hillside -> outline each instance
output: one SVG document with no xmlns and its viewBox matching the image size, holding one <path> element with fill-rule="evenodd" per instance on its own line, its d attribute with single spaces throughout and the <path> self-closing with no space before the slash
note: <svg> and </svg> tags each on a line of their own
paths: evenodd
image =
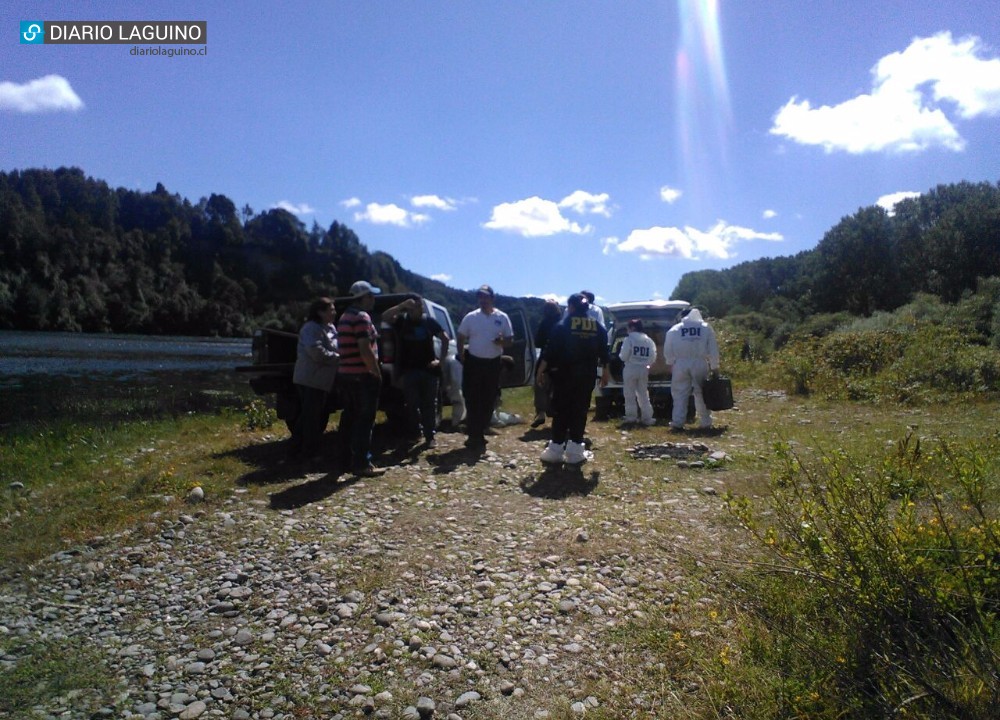
<svg viewBox="0 0 1000 720">
<path fill-rule="evenodd" d="M 326 230 L 315 224 L 310 228 L 282 208 L 255 213 L 248 205 L 239 210 L 227 196 L 216 194 L 193 203 L 158 184 L 154 192 L 114 189 L 74 168 L 0 172 L 0 329 L 192 335 L 247 336 L 259 325 L 296 329 L 309 301 L 317 295 L 343 295 L 356 279 L 369 279 L 389 292 L 414 291 L 442 304 L 458 316 L 475 306 L 474 292 L 455 289 L 405 269 L 389 254 L 369 251 L 353 230 L 335 220 Z M 501 297 L 498 305 L 524 304 L 532 316 L 539 311 L 542 300 Z"/>
</svg>

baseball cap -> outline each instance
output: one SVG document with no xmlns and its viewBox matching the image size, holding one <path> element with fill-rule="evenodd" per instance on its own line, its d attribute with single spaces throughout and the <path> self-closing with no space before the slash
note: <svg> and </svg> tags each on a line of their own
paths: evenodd
<svg viewBox="0 0 1000 720">
<path fill-rule="evenodd" d="M 490 285 L 484 284 L 477 289 L 476 293 L 477 295 L 481 294 L 485 294 L 491 297 L 494 297 L 494 291 Z"/>
<path fill-rule="evenodd" d="M 354 283 L 350 289 L 350 296 L 355 298 L 370 294 L 376 295 L 381 293 L 381 289 L 366 281 L 361 280 Z"/>
<path fill-rule="evenodd" d="M 575 293 L 570 295 L 567 301 L 568 308 L 588 308 L 589 304 L 588 299 L 581 293 Z"/>
</svg>

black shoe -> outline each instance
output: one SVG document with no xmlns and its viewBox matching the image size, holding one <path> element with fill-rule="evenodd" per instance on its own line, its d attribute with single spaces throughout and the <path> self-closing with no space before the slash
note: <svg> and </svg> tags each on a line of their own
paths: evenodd
<svg viewBox="0 0 1000 720">
<path fill-rule="evenodd" d="M 466 448 L 474 449 L 478 449 L 485 448 L 487 443 L 484 437 L 472 438 L 474 437 L 469 437 L 464 444 Z"/>
<path fill-rule="evenodd" d="M 427 438 L 424 444 L 426 449 L 433 449 L 437 447 L 436 439 L 432 438 Z"/>
<path fill-rule="evenodd" d="M 532 428 L 537 428 L 541 426 L 546 422 L 546 418 L 544 413 L 538 413 L 529 426 Z"/>
</svg>

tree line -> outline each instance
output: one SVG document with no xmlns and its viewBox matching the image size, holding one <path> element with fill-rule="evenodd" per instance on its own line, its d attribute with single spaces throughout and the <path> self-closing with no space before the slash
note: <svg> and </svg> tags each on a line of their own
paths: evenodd
<svg viewBox="0 0 1000 720">
<path fill-rule="evenodd" d="M 257 212 L 218 193 L 193 203 L 158 184 L 152 192 L 110 187 L 75 168 L 0 171 L 0 329 L 188 335 L 247 336 L 260 325 L 296 329 L 310 300 L 318 295 L 343 295 L 355 279 L 370 279 L 388 292 L 418 292 L 448 308 L 456 318 L 475 306 L 474 292 L 456 289 L 404 269 L 387 253 L 370 253 L 353 230 L 336 220 L 327 228 L 307 226 L 287 210 L 275 208 Z M 685 273 L 671 295 L 705 307 L 712 316 L 751 324 L 803 324 L 825 315 L 866 316 L 898 308 L 924 294 L 952 303 L 975 290 L 978 278 L 1000 276 L 1000 187 L 988 183 L 961 183 L 938 187 L 897 204 L 891 214 L 879 206 L 863 207 L 828 230 L 815 248 L 793 256 L 758 259 L 726 269 Z M 500 308 L 517 303 L 526 308 L 532 325 L 541 314 L 542 299 L 499 297 Z"/>
<path fill-rule="evenodd" d="M 324 229 L 314 222 L 309 229 L 290 212 L 278 207 L 255 213 L 249 206 L 238 208 L 227 196 L 215 193 L 194 204 L 158 184 L 152 192 L 113 188 L 76 168 L 30 169 L 0 174 L 0 329 L 187 335 L 249 336 L 260 325 L 297 330 L 309 302 L 318 295 L 344 295 L 353 281 L 366 278 L 389 292 L 418 292 L 460 314 L 475 306 L 474 292 L 455 289 L 402 268 L 388 253 L 370 253 L 352 229 L 337 221 Z M 532 309 L 543 301 L 527 300 Z M 514 298 L 501 298 L 508 305 Z"/>
<path fill-rule="evenodd" d="M 987 183 L 962 183 L 938 186 L 921 195 L 898 202 L 891 213 L 878 206 L 863 207 L 828 230 L 814 249 L 788 257 L 768 258 L 746 262 L 723 271 L 697 271 L 683 275 L 672 295 L 706 307 L 715 317 L 753 313 L 802 319 L 818 314 L 844 313 L 866 317 L 880 311 L 891 312 L 921 295 L 932 295 L 952 304 L 976 288 L 978 279 L 1000 275 L 1000 187 Z"/>
</svg>

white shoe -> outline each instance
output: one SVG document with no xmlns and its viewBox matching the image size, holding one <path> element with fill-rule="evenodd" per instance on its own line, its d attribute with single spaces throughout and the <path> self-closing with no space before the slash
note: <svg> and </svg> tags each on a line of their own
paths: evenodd
<svg viewBox="0 0 1000 720">
<path fill-rule="evenodd" d="M 564 445 L 553 441 L 550 441 L 542 453 L 540 457 L 541 462 L 546 463 L 561 463 L 564 459 Z"/>
<path fill-rule="evenodd" d="M 592 453 L 586 450 L 583 444 L 572 441 L 567 441 L 566 448 L 563 459 L 565 463 L 572 465 L 576 465 L 584 463 L 592 457 Z"/>
</svg>

